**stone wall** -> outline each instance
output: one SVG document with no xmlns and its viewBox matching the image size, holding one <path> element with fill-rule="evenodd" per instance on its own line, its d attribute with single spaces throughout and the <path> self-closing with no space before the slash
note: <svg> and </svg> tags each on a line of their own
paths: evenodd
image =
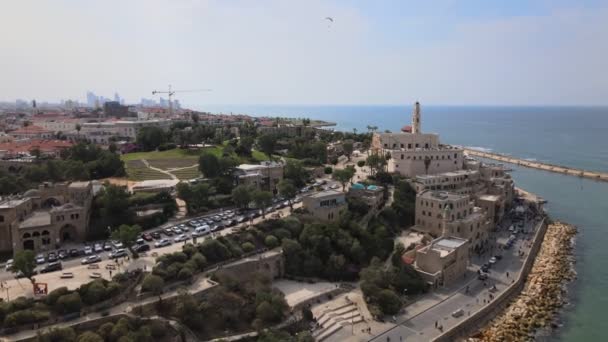
<svg viewBox="0 0 608 342">
<path fill-rule="evenodd" d="M 448 330 L 433 340 L 435 342 L 449 342 L 468 337 L 486 325 L 503 310 L 507 307 L 514 298 L 519 295 L 524 288 L 527 277 L 534 263 L 537 254 L 541 246 L 548 226 L 544 219 L 538 224 L 539 226 L 535 235 L 531 249 L 524 262 L 522 269 L 516 281 L 500 294 L 489 304 L 465 319 L 457 325 Z"/>
</svg>

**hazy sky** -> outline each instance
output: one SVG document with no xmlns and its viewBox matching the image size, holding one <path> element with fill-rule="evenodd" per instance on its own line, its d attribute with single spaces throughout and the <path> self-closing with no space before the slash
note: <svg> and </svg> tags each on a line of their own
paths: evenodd
<svg viewBox="0 0 608 342">
<path fill-rule="evenodd" d="M 213 88 L 213 92 L 184 94 L 177 97 L 186 105 L 223 104 L 404 104 L 419 100 L 426 104 L 564 105 L 571 104 L 608 105 L 608 1 L 458 0 L 431 1 L 309 0 L 201 1 L 189 0 L 53 0 L 3 0 L 0 12 L 0 101 L 18 98 L 56 101 L 67 98 L 84 100 L 87 89 L 110 98 L 117 91 L 130 102 L 152 97 L 151 90 L 172 84 L 175 89 Z M 333 24 L 326 20 L 327 15 L 335 19 Z"/>
</svg>

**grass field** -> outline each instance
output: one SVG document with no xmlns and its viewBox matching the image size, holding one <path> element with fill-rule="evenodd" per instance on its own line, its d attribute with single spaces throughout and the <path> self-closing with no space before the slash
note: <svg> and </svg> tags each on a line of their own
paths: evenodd
<svg viewBox="0 0 608 342">
<path fill-rule="evenodd" d="M 174 175 L 179 179 L 182 180 L 187 180 L 196 178 L 201 176 L 201 174 L 198 169 L 198 165 L 193 167 L 187 168 L 170 172 Z"/>
<path fill-rule="evenodd" d="M 224 146 L 216 146 L 212 147 L 207 147 L 200 150 L 183 150 L 179 148 L 163 151 L 140 152 L 125 154 L 120 157 L 125 163 L 127 172 L 129 179 L 139 181 L 153 179 L 169 179 L 169 176 L 154 170 L 147 168 L 142 161 L 144 158 L 153 167 L 164 170 L 176 168 L 187 168 L 185 169 L 172 172 L 177 178 L 185 180 L 195 178 L 200 176 L 197 166 L 192 166 L 198 163 L 199 156 L 204 153 L 212 153 L 218 157 L 222 156 Z M 263 152 L 253 150 L 251 158 L 239 158 L 241 163 L 255 163 L 269 159 Z"/>
<path fill-rule="evenodd" d="M 129 180 L 138 181 L 148 180 L 167 179 L 171 179 L 171 177 L 165 174 L 149 168 L 144 167 L 142 168 L 127 168 L 128 178 Z"/>
</svg>

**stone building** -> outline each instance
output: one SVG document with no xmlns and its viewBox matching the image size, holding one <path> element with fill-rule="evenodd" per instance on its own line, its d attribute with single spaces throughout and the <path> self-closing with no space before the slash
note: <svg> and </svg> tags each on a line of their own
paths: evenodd
<svg viewBox="0 0 608 342">
<path fill-rule="evenodd" d="M 376 209 L 380 209 L 384 202 L 384 188 L 380 186 L 372 185 L 365 185 L 361 183 L 354 183 L 349 189 L 346 196 L 348 198 L 353 197 L 358 198 L 365 202 L 369 207 Z"/>
<path fill-rule="evenodd" d="M 406 132 L 392 133 L 374 133 L 372 140 L 372 151 L 383 155 L 390 154 L 390 158 L 387 163 L 388 172 L 395 172 L 407 177 L 413 177 L 424 174 L 434 174 L 458 170 L 462 169 L 464 160 L 463 149 L 440 144 L 438 134 L 422 133 L 421 128 L 421 121 L 420 104 L 416 102 L 412 119 L 412 128 L 411 133 Z"/>
<path fill-rule="evenodd" d="M 347 209 L 347 205 L 345 195 L 343 192 L 332 190 L 325 190 L 327 191 L 318 192 L 303 198 L 303 208 L 313 216 L 321 220 L 328 221 L 334 221 L 338 220 L 342 211 Z"/>
<path fill-rule="evenodd" d="M 235 183 L 238 185 L 245 185 L 253 187 L 260 190 L 270 191 L 275 194 L 278 192 L 277 185 L 283 179 L 284 171 L 284 165 L 279 162 L 264 161 L 259 164 L 242 164 L 235 168 L 233 175 L 235 179 Z"/>
<path fill-rule="evenodd" d="M 479 250 L 485 246 L 488 242 L 489 232 L 492 226 L 489 221 L 484 210 L 476 206 L 474 200 L 468 195 L 462 195 L 454 193 L 427 190 L 416 195 L 416 204 L 415 229 L 429 234 L 434 237 L 447 236 L 452 236 L 462 238 L 469 241 L 471 250 Z"/>
<path fill-rule="evenodd" d="M 87 231 L 93 194 L 92 182 L 73 182 L 71 183 L 43 183 L 36 189 L 31 189 L 19 196 L 4 199 L 0 200 L 0 251 L 16 251 L 27 249 L 38 251 L 55 249 L 63 243 L 71 241 L 81 241 L 85 239 Z"/>
<path fill-rule="evenodd" d="M 454 237 L 441 237 L 434 240 L 428 245 L 417 250 L 414 267 L 419 273 L 432 287 L 445 286 L 450 286 L 462 278 L 466 272 L 469 258 L 469 242 L 465 239 Z"/>
</svg>

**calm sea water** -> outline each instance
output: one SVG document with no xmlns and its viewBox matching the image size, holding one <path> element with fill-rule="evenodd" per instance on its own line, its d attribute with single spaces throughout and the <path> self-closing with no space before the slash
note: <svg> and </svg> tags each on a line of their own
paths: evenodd
<svg viewBox="0 0 608 342">
<path fill-rule="evenodd" d="M 608 107 L 440 107 L 422 106 L 422 131 L 439 133 L 442 142 L 485 149 L 524 158 L 581 168 L 608 172 Z M 608 331 L 605 327 L 605 314 L 608 307 L 608 184 L 585 179 L 512 166 L 512 173 L 517 185 L 540 195 L 548 200 L 547 209 L 553 218 L 571 223 L 579 227 L 576 249 L 578 279 L 571 285 L 569 299 L 571 304 L 564 309 L 562 316 L 564 326 L 554 333 L 548 340 L 571 341 L 608 341 Z M 379 106 L 205 106 L 201 109 L 214 112 L 293 117 L 307 117 L 337 122 L 336 129 L 366 131 L 368 125 L 378 126 L 380 130 L 398 131 L 403 125 L 409 125 L 412 107 Z"/>
</svg>

